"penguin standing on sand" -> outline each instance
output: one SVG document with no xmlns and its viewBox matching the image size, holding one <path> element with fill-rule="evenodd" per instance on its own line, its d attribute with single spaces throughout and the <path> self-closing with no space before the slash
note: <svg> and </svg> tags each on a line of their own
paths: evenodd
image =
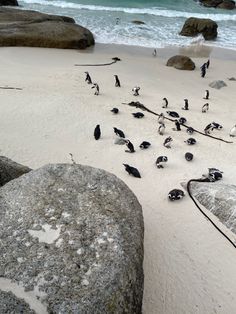
<svg viewBox="0 0 236 314">
<path fill-rule="evenodd" d="M 125 135 L 123 131 L 119 129 L 118 130 L 115 126 L 114 128 L 113 126 L 114 132 L 117 136 L 121 138 L 125 138 Z"/>
<path fill-rule="evenodd" d="M 139 93 L 140 87 L 136 86 L 131 90 L 135 93 L 132 95 L 136 96 L 139 96 Z"/>
<path fill-rule="evenodd" d="M 188 99 L 184 99 L 185 105 L 184 103 L 184 107 L 181 108 L 184 110 L 189 110 L 189 108 Z"/>
<path fill-rule="evenodd" d="M 165 124 L 160 124 L 159 129 L 158 127 L 158 131 L 159 135 L 164 135 L 165 129 Z"/>
<path fill-rule="evenodd" d="M 181 124 L 185 124 L 187 121 L 187 119 L 183 117 L 179 118 L 179 123 Z"/>
<path fill-rule="evenodd" d="M 206 74 L 206 67 L 203 67 L 201 70 L 201 77 L 204 78 Z"/>
<path fill-rule="evenodd" d="M 211 123 L 207 125 L 204 130 L 204 133 L 208 135 L 210 134 L 210 132 L 214 130 L 214 125 L 213 127 L 212 123 Z"/>
<path fill-rule="evenodd" d="M 121 87 L 119 77 L 118 79 L 118 75 L 114 75 L 115 79 L 115 87 Z"/>
<path fill-rule="evenodd" d="M 127 164 L 122 164 L 125 166 L 125 170 L 129 173 L 128 174 L 138 178 L 141 178 L 141 176 L 138 170 L 139 169 L 133 168 L 135 167 L 130 166 Z"/>
<path fill-rule="evenodd" d="M 208 58 L 208 61 L 206 63 L 206 68 L 208 69 L 210 64 L 210 60 Z"/>
<path fill-rule="evenodd" d="M 85 82 L 89 83 L 87 84 L 92 84 L 92 82 L 91 78 L 89 74 L 90 73 L 86 71 L 85 73 L 86 75 Z"/>
<path fill-rule="evenodd" d="M 139 148 L 140 146 L 140 149 L 146 149 L 150 147 L 151 145 L 152 144 L 146 141 L 144 141 L 140 144 Z"/>
<path fill-rule="evenodd" d="M 236 123 L 231 130 L 229 134 L 230 136 L 231 137 L 235 137 L 236 135 Z"/>
<path fill-rule="evenodd" d="M 95 88 L 95 92 L 94 95 L 99 95 L 99 87 L 97 83 L 94 83 L 92 87 L 91 86 L 92 89 Z"/>
<path fill-rule="evenodd" d="M 164 97 L 163 99 L 162 108 L 167 108 L 168 106 L 168 102 L 167 98 Z"/>
<path fill-rule="evenodd" d="M 160 124 L 164 124 L 164 119 L 165 117 L 163 113 L 161 113 L 158 118 L 158 123 Z"/>
<path fill-rule="evenodd" d="M 185 153 L 185 159 L 188 161 L 192 161 L 193 158 L 193 154 L 189 152 Z"/>
<path fill-rule="evenodd" d="M 209 90 L 205 90 L 205 96 L 206 97 L 202 98 L 208 100 L 209 98 Z"/>
<path fill-rule="evenodd" d="M 209 103 L 207 103 L 203 105 L 202 108 L 202 113 L 206 113 L 209 109 Z"/>
<path fill-rule="evenodd" d="M 176 129 L 173 130 L 180 131 L 181 131 L 181 127 L 179 121 L 177 120 L 175 120 L 175 123 Z"/>
<path fill-rule="evenodd" d="M 171 148 L 171 143 L 173 140 L 170 136 L 166 138 L 163 144 L 163 146 L 167 148 Z"/>
<path fill-rule="evenodd" d="M 95 127 L 94 134 L 95 140 L 98 140 L 100 138 L 101 134 L 100 125 L 98 125 Z"/>
<path fill-rule="evenodd" d="M 155 56 L 156 58 L 157 52 L 157 51 L 158 50 L 154 49 L 152 54 L 154 58 Z"/>
<path fill-rule="evenodd" d="M 128 140 L 126 140 L 126 145 L 129 150 L 125 150 L 125 152 L 134 153 L 135 152 L 133 144 Z"/>
</svg>

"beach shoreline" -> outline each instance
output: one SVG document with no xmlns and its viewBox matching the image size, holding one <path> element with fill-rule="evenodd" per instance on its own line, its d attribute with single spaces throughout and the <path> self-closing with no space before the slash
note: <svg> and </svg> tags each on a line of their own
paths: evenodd
<svg viewBox="0 0 236 314">
<path fill-rule="evenodd" d="M 139 101 L 156 113 L 167 111 L 161 108 L 163 96 L 169 99 L 169 109 L 176 111 L 187 118 L 189 125 L 201 130 L 211 121 L 222 123 L 223 129 L 214 134 L 230 141 L 229 130 L 235 123 L 236 117 L 233 99 L 236 99 L 235 82 L 227 79 L 236 75 L 236 66 L 234 53 L 225 49 L 207 48 L 191 50 L 187 53 L 194 53 L 199 57 L 193 57 L 196 67 L 195 71 L 180 71 L 165 65 L 168 58 L 180 52 L 182 48 L 157 49 L 157 57 L 152 56 L 152 49 L 132 46 L 96 44 L 87 50 L 68 50 L 37 48 L 0 47 L 0 86 L 19 87 L 23 90 L 0 90 L 1 103 L 0 112 L 1 154 L 18 162 L 35 169 L 49 163 L 71 163 L 70 152 L 76 162 L 106 170 L 116 175 L 128 185 L 135 194 L 142 205 L 145 225 L 145 248 L 144 270 L 145 274 L 143 308 L 143 314 L 191 314 L 214 313 L 223 314 L 236 312 L 235 292 L 236 283 L 232 274 L 236 273 L 235 251 L 196 209 L 194 205 L 187 196 L 179 202 L 169 202 L 167 198 L 168 192 L 174 188 L 181 188 L 180 183 L 199 176 L 210 167 L 215 167 L 224 171 L 224 183 L 235 184 L 235 143 L 228 144 L 196 134 L 197 144 L 192 147 L 187 146 L 184 142 L 188 136 L 185 131 L 174 132 L 172 122 L 166 122 L 166 132 L 163 137 L 158 134 L 156 116 L 146 113 L 144 119 L 134 119 L 131 112 L 140 111 L 123 104 L 132 101 Z M 123 130 L 134 145 L 136 150 L 135 154 L 126 154 L 124 146 L 114 145 L 115 136 L 113 132 L 113 126 Z M 93 81 L 99 83 L 101 94 L 95 97 L 92 87 L 85 82 L 85 71 L 89 71 Z M 139 168 L 142 178 L 137 179 L 130 176 L 124 171 L 123 162 Z M 204 103 L 203 96 L 206 89 L 210 90 L 210 110 L 205 114 L 201 114 L 201 108 Z M 167 155 L 169 160 L 164 169 L 156 169 L 155 160 L 160 155 Z M 228 85 L 220 90 L 210 89 L 208 84 L 217 79 L 224 80 Z M 112 57 L 120 57 L 122 61 L 108 66 L 73 66 L 77 64 L 97 64 L 110 62 Z M 205 78 L 200 77 L 200 67 L 209 57 L 212 62 Z M 168 150 L 162 145 L 166 136 L 174 136 L 173 147 Z M 98 142 L 93 139 L 94 128 L 99 123 L 103 134 Z M 144 139 L 153 143 L 147 151 L 141 151 L 138 146 Z M 183 157 L 187 150 L 194 154 L 194 161 L 189 163 Z M 190 110 L 186 112 L 181 110 L 185 98 L 189 99 Z M 120 77 L 121 88 L 114 87 L 114 73 Z M 140 96 L 134 97 L 131 90 L 136 85 L 140 86 Z M 216 222 L 235 240 L 234 235 L 215 218 Z M 119 115 L 113 115 L 110 111 L 114 106 L 120 109 Z"/>
</svg>

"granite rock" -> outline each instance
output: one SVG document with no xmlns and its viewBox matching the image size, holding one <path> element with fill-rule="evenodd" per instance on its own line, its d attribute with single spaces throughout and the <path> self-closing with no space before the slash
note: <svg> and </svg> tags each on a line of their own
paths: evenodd
<svg viewBox="0 0 236 314">
<path fill-rule="evenodd" d="M 202 19 L 193 17 L 189 17 L 185 22 L 180 33 L 180 35 L 185 36 L 194 37 L 200 34 L 202 34 L 205 40 L 212 40 L 216 38 L 217 36 L 217 30 L 218 26 L 216 22 L 210 19 Z"/>
<path fill-rule="evenodd" d="M 214 81 L 210 83 L 209 84 L 210 87 L 217 89 L 222 89 L 220 88 L 224 87 L 228 85 L 223 81 L 221 80 L 218 80 Z"/>
<path fill-rule="evenodd" d="M 193 70 L 195 69 L 195 65 L 194 63 L 189 57 L 181 55 L 177 55 L 175 56 L 174 56 L 169 59 L 168 60 L 166 65 L 169 66 L 171 66 L 177 69 L 182 70 Z"/>
</svg>

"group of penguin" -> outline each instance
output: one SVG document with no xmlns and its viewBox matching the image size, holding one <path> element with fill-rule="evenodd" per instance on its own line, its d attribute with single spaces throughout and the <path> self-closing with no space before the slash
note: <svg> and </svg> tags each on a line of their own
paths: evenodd
<svg viewBox="0 0 236 314">
<path fill-rule="evenodd" d="M 121 145 L 126 144 L 128 150 L 125 150 L 125 152 L 134 153 L 135 151 L 134 146 L 130 140 L 126 139 L 123 131 L 115 127 L 114 128 L 114 133 L 119 137 L 114 143 Z M 181 131 L 181 125 L 184 125 L 187 121 L 184 117 L 180 117 L 178 113 L 174 111 L 165 111 L 169 116 L 176 119 L 175 124 L 176 128 L 172 130 Z M 222 172 L 219 170 L 214 168 L 210 168 L 207 177 L 208 181 L 214 181 L 222 179 Z M 172 201 L 181 199 L 184 195 L 183 191 L 178 189 L 174 189 L 168 193 L 168 198 Z M 133 176 L 137 178 L 142 178 L 138 169 L 127 164 L 123 164 L 128 174 Z M 161 135 L 164 135 L 165 130 L 165 126 L 164 121 L 165 117 L 163 113 L 161 113 L 158 118 L 159 127 L 157 132 Z M 215 129 L 219 130 L 223 128 L 219 123 L 213 122 L 206 126 L 204 130 L 205 134 L 208 134 Z M 168 161 L 168 156 L 159 156 L 156 161 L 157 168 L 164 168 L 163 164 Z M 94 137 L 97 141 L 101 136 L 101 132 L 100 125 L 96 125 L 94 132 Z M 163 146 L 167 148 L 171 148 L 171 144 L 173 140 L 171 136 L 169 136 L 163 141 Z M 144 141 L 139 145 L 140 149 L 146 149 L 150 147 L 151 143 Z M 191 145 L 196 144 L 196 140 L 190 136 L 185 142 L 186 144 Z M 188 161 L 192 161 L 194 156 L 189 152 L 185 152 L 185 159 Z M 140 119 L 144 117 L 144 114 L 140 112 L 135 112 L 137 113 L 132 113 L 133 117 Z M 184 106 L 181 108 L 184 110 L 189 110 L 189 104 L 188 99 L 184 99 Z M 205 103 L 202 107 L 202 113 L 206 113 L 209 109 L 209 103 Z M 92 84 L 91 78 L 88 72 L 85 72 L 86 76 L 85 80 L 88 84 Z M 117 75 L 114 75 L 115 79 L 115 87 L 121 87 L 120 81 Z M 138 96 L 140 88 L 136 86 L 131 90 L 134 92 L 133 96 Z M 163 103 L 162 108 L 168 108 L 168 102 L 167 97 L 163 98 Z M 236 124 L 230 132 L 230 136 L 235 137 L 236 135 Z M 95 88 L 95 95 L 98 95 L 99 91 L 98 84 L 94 83 L 92 88 Z M 195 130 L 191 127 L 187 127 L 186 130 L 188 134 L 192 134 Z M 206 90 L 203 99 L 208 100 L 209 98 L 209 90 Z M 120 109 L 114 108 L 110 110 L 114 114 L 118 114 Z"/>
</svg>

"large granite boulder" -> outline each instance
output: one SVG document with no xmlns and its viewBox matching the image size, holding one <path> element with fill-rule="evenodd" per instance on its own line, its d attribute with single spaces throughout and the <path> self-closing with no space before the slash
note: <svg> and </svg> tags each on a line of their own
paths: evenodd
<svg viewBox="0 0 236 314">
<path fill-rule="evenodd" d="M 0 0 L 0 6 L 18 6 L 19 5 L 17 1 L 18 0 Z"/>
<path fill-rule="evenodd" d="M 2 186 L 6 184 L 8 182 L 22 175 L 32 170 L 28 167 L 15 162 L 8 158 L 3 156 L 0 156 L 0 186 Z"/>
<path fill-rule="evenodd" d="M 22 46 L 39 47 L 73 49 L 84 49 L 94 44 L 94 38 L 91 32 L 87 29 L 75 23 L 73 19 L 69 17 L 49 15 L 34 11 L 20 10 L 18 9 L 0 8 L 0 46 Z"/>
<path fill-rule="evenodd" d="M 25 293 L 30 293 L 47 308 L 48 313 L 60 313 L 67 314 L 90 313 L 102 314 L 107 313 L 121 314 L 126 313 L 134 314 L 141 313 L 143 286 L 143 235 L 144 231 L 142 209 L 134 194 L 121 180 L 108 172 L 90 167 L 73 164 L 57 164 L 42 167 L 8 183 L 0 189 L 0 283 L 3 281 L 17 283 L 24 287 Z"/>
<path fill-rule="evenodd" d="M 1 291 L 0 289 L 0 313 L 9 314 L 34 314 L 36 313 L 34 310 L 30 309 L 29 305 L 22 299 L 17 298 L 12 292 L 5 291 Z M 0 288 L 1 290 L 1 286 Z"/>
<path fill-rule="evenodd" d="M 194 63 L 189 57 L 181 55 L 177 55 L 168 59 L 166 66 L 171 66 L 177 69 L 184 70 L 193 70 L 195 69 L 195 65 Z"/>
<path fill-rule="evenodd" d="M 191 17 L 186 20 L 180 33 L 180 35 L 185 36 L 193 37 L 202 34 L 205 40 L 212 40 L 216 38 L 217 36 L 217 28 L 218 26 L 216 22 L 210 19 L 203 19 L 192 17 Z"/>
<path fill-rule="evenodd" d="M 207 183 L 191 182 L 190 189 L 192 194 L 204 207 L 210 211 L 227 227 L 236 234 L 236 186 L 216 182 L 212 183 Z"/>
<path fill-rule="evenodd" d="M 235 1 L 229 0 L 200 0 L 200 2 L 203 6 L 208 7 L 212 7 L 216 8 L 227 9 L 231 10 L 235 8 Z"/>
<path fill-rule="evenodd" d="M 210 87 L 217 89 L 222 89 L 220 88 L 224 87 L 228 85 L 222 80 L 216 80 L 214 81 L 213 81 L 210 83 L 209 84 Z"/>
</svg>

